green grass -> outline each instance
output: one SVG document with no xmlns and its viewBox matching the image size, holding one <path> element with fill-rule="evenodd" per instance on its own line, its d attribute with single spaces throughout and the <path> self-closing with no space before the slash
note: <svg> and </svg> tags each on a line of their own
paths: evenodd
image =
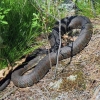
<svg viewBox="0 0 100 100">
<path fill-rule="evenodd" d="M 3 12 L 8 9 L 10 9 L 8 13 L 3 15 L 5 16 L 3 20 L 7 22 L 9 24 L 4 25 L 4 24 L 0 26 L 0 36 L 2 37 L 3 41 L 4 48 L 1 47 L 0 50 L 0 59 L 1 57 L 0 64 L 0 69 L 7 65 L 6 59 L 7 61 L 8 59 L 10 63 L 12 63 L 17 59 L 23 55 L 28 53 L 32 51 L 36 48 L 38 44 L 36 46 L 36 37 L 41 34 L 42 28 L 42 24 L 40 19 L 38 18 L 39 16 L 37 9 L 36 9 L 32 6 L 28 0 L 19 0 L 21 1 L 15 0 L 1 0 L 0 3 L 0 7 L 3 8 Z M 34 48 L 32 48 L 30 46 L 32 43 L 34 46 Z M 40 46 L 40 43 L 39 44 Z"/>
<path fill-rule="evenodd" d="M 82 15 L 92 18 L 96 16 L 94 15 L 93 12 L 92 5 L 91 4 L 91 0 L 88 0 L 87 2 L 84 0 L 77 0 L 79 1 L 75 4 L 79 7 L 80 10 L 78 14 L 81 15 Z M 100 1 L 98 0 L 96 0 L 95 3 L 95 12 L 97 17 L 99 14 L 100 16 L 100 2 L 99 4 Z"/>
<path fill-rule="evenodd" d="M 41 41 L 36 41 L 36 38 L 42 33 L 46 33 L 50 32 L 52 26 L 54 22 L 54 19 L 45 13 L 45 11 L 48 9 L 43 9 L 45 10 L 44 12 L 39 9 L 39 7 L 35 4 L 34 0 L 19 0 L 21 1 L 15 0 L 1 0 L 0 2 L 0 6 L 2 10 L 2 11 L 0 10 L 1 15 L 0 16 L 4 16 L 0 21 L 1 21 L 0 32 L 0 36 L 3 42 L 0 48 L 0 70 L 8 65 L 7 60 L 12 64 L 22 56 L 31 52 L 35 49 L 42 45 Z M 52 6 L 50 6 L 50 12 L 55 14 L 54 11 L 51 11 L 53 8 L 53 10 L 56 9 Z M 44 8 L 46 6 L 47 4 L 44 4 Z M 31 47 L 32 44 L 35 47 Z M 6 12 L 6 13 L 3 12 L 7 11 Z M 41 1 L 40 2 L 41 4 Z"/>
</svg>

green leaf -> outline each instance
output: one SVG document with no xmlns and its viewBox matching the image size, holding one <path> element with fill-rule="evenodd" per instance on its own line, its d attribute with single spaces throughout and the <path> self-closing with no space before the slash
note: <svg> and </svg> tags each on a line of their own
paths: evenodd
<svg viewBox="0 0 100 100">
<path fill-rule="evenodd" d="M 0 15 L 0 20 L 3 20 L 5 16 L 3 14 L 1 17 Z"/>
<path fill-rule="evenodd" d="M 1 21 L 2 24 L 7 25 L 9 23 L 5 21 Z"/>
<path fill-rule="evenodd" d="M 2 15 L 2 12 L 0 12 L 0 15 Z"/>
<path fill-rule="evenodd" d="M 12 9 L 7 9 L 6 11 L 5 9 L 3 13 L 6 14 Z"/>
<path fill-rule="evenodd" d="M 32 28 L 33 28 L 37 27 L 37 23 L 38 25 L 37 21 L 34 21 L 32 24 Z"/>
</svg>

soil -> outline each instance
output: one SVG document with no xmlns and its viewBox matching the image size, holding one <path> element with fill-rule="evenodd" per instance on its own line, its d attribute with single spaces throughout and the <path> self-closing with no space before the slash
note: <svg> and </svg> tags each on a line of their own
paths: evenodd
<svg viewBox="0 0 100 100">
<path fill-rule="evenodd" d="M 11 81 L 7 88 L 1 92 L 0 93 L 0 100 L 100 100 L 100 79 L 100 27 L 100 20 L 96 19 L 91 19 L 92 23 L 93 21 L 94 33 L 87 47 L 78 54 L 72 58 L 71 63 L 69 63 L 70 61 L 70 57 L 69 59 L 65 59 L 59 62 L 58 67 L 53 66 L 43 79 L 41 79 L 38 83 L 33 85 L 32 87 L 22 88 L 15 87 L 13 83 Z M 54 79 L 55 71 L 55 67 L 57 71 L 56 75 L 56 79 Z"/>
</svg>

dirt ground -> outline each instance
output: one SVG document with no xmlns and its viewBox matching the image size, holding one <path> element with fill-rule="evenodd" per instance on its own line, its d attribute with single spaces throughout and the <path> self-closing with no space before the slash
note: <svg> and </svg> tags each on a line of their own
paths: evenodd
<svg viewBox="0 0 100 100">
<path fill-rule="evenodd" d="M 9 85 L 4 91 L 0 92 L 0 100 L 100 100 L 100 27 L 100 20 L 97 19 L 93 20 L 91 19 L 92 23 L 93 21 L 94 33 L 91 39 L 91 40 L 86 48 L 78 54 L 72 58 L 72 60 L 70 64 L 69 63 L 70 59 L 71 58 L 60 61 L 58 66 L 57 71 L 56 80 L 54 80 L 55 65 L 50 70 L 45 76 L 39 83 L 33 85 L 32 87 L 22 88 L 15 87 L 12 82 Z"/>
</svg>

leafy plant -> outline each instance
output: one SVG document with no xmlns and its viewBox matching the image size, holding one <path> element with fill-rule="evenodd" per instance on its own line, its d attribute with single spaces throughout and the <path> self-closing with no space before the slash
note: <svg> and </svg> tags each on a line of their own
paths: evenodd
<svg viewBox="0 0 100 100">
<path fill-rule="evenodd" d="M 5 48 L 2 48 L 0 52 L 0 58 L 3 58 L 1 59 L 0 60 L 0 68 L 4 67 L 2 66 L 7 66 L 7 62 L 5 61 L 9 60 L 10 63 L 14 63 L 14 61 L 21 57 L 21 56 L 26 54 L 32 51 L 41 45 L 40 43 L 36 43 L 36 39 L 38 32 L 40 35 L 41 31 L 41 24 L 42 26 L 40 19 L 39 20 L 39 15 L 36 8 L 32 6 L 28 0 L 20 0 L 20 2 L 17 0 L 1 0 L 0 3 L 0 7 L 4 8 L 0 10 L 0 15 L 3 15 L 0 18 L 1 18 L 0 23 L 1 24 L 0 31 L 3 39 L 3 43 L 5 46 Z M 34 47 L 30 47 L 31 43 Z M 2 10 L 5 9 L 4 11 Z M 5 27 L 3 26 L 6 25 Z"/>
<path fill-rule="evenodd" d="M 4 20 L 5 16 L 10 10 L 11 9 L 4 9 L 0 7 L 0 25 L 4 25 L 8 24 L 8 22 Z"/>
</svg>

